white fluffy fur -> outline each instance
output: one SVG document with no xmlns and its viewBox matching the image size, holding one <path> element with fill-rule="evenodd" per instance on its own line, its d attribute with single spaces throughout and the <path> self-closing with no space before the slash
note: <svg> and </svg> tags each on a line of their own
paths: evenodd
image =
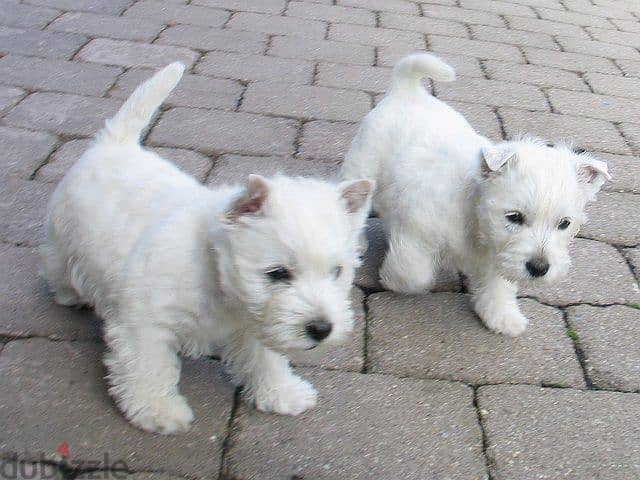
<svg viewBox="0 0 640 480">
<path fill-rule="evenodd" d="M 245 396 L 261 410 L 295 415 L 315 405 L 317 393 L 311 385 L 293 373 L 283 353 L 290 349 L 311 349 L 319 343 L 304 332 L 307 322 L 320 318 L 333 325 L 327 343 L 341 340 L 352 330 L 353 316 L 349 301 L 349 290 L 358 261 L 359 235 L 367 216 L 373 184 L 367 181 L 347 182 L 337 185 L 311 179 L 278 177 L 267 179 L 251 175 L 246 187 L 235 186 L 207 189 L 154 153 L 140 147 L 138 139 L 154 113 L 182 76 L 183 65 L 173 63 L 139 87 L 58 186 L 50 202 L 46 224 L 47 242 L 43 250 L 45 273 L 58 302 L 65 305 L 90 304 L 103 319 L 108 350 L 105 359 L 111 393 L 129 421 L 144 430 L 171 433 L 187 429 L 194 415 L 177 387 L 180 374 L 179 353 L 193 357 L 209 354 L 215 344 L 223 347 L 223 359 L 237 382 L 244 384 Z M 291 281 L 274 281 L 264 272 L 283 265 L 292 273 Z"/>
<path fill-rule="evenodd" d="M 422 53 L 406 57 L 395 67 L 392 87 L 389 93 L 363 121 L 345 161 L 342 176 L 347 179 L 363 177 L 376 179 L 378 187 L 372 205 L 385 222 L 389 237 L 389 249 L 380 272 L 381 282 L 391 290 L 408 293 L 422 292 L 433 285 L 434 275 L 442 264 L 449 264 L 465 273 L 471 280 L 475 311 L 490 329 L 508 335 L 519 335 L 526 329 L 527 321 L 518 308 L 516 297 L 518 282 L 551 281 L 566 273 L 569 266 L 568 246 L 585 219 L 584 208 L 608 177 L 606 164 L 585 154 L 576 154 L 567 147 L 550 148 L 536 139 L 525 138 L 493 145 L 490 140 L 478 134 L 458 112 L 427 93 L 421 84 L 421 78 L 427 76 L 441 80 L 451 80 L 455 77 L 451 68 L 433 55 Z M 535 258 L 547 259 L 549 272 L 535 280 L 524 265 Z M 517 226 L 504 215 L 514 211 L 524 213 L 525 223 Z M 557 228 L 564 217 L 572 222 L 565 230 Z"/>
</svg>

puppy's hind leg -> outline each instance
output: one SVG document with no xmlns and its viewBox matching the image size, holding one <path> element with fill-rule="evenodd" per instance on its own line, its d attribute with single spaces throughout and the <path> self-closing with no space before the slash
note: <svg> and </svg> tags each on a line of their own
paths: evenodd
<svg viewBox="0 0 640 480">
<path fill-rule="evenodd" d="M 41 247 L 40 252 L 42 263 L 42 275 L 48 283 L 51 290 L 54 294 L 54 299 L 57 304 L 65 306 L 75 306 L 83 303 L 80 296 L 71 283 L 70 274 L 71 263 L 65 254 L 54 246 L 50 244 Z"/>
</svg>

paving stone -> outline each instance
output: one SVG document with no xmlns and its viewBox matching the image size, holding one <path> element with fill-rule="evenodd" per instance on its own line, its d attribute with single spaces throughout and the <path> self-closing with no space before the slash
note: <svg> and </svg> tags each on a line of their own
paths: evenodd
<svg viewBox="0 0 640 480">
<path fill-rule="evenodd" d="M 594 92 L 606 95 L 613 95 L 623 97 L 640 98 L 640 79 L 636 78 L 630 78 L 612 75 L 606 75 L 594 73 L 585 74 L 586 81 L 590 84 L 594 91 Z"/>
<path fill-rule="evenodd" d="M 630 46 L 636 48 L 640 48 L 640 38 L 635 32 L 626 32 L 604 29 L 591 27 L 587 27 L 587 29 L 594 39 L 599 41 L 623 45 Z"/>
<path fill-rule="evenodd" d="M 199 54 L 187 48 L 155 44 L 151 45 L 118 40 L 96 39 L 86 45 L 78 54 L 78 59 L 85 61 L 110 65 L 116 65 L 128 67 L 163 67 L 172 62 L 181 61 L 188 68 L 199 58 Z"/>
<path fill-rule="evenodd" d="M 351 24 L 356 24 L 372 26 L 376 26 L 376 18 L 373 12 L 362 9 L 352 8 L 335 5 L 312 5 L 303 3 L 291 2 L 288 6 L 286 12 L 286 16 L 340 23 Z"/>
<path fill-rule="evenodd" d="M 299 85 L 295 86 L 280 82 L 256 82 L 249 85 L 244 95 L 241 107 L 242 111 L 257 113 L 263 113 L 307 119 L 320 119 L 342 121 L 359 121 L 371 108 L 371 99 L 366 93 L 347 90 L 343 90 L 314 86 Z"/>
<path fill-rule="evenodd" d="M 555 87 L 576 90 L 588 91 L 588 87 L 582 80 L 578 74 L 569 71 L 529 64 L 518 64 L 502 62 L 490 60 L 486 60 L 484 63 L 489 78 L 513 82 L 537 85 L 545 87 Z"/>
<path fill-rule="evenodd" d="M 175 164 L 181 170 L 195 177 L 200 182 L 204 182 L 211 169 L 213 163 L 211 159 L 200 153 L 185 149 L 169 148 L 156 147 L 151 149 L 167 160 Z"/>
<path fill-rule="evenodd" d="M 4 118 L 6 123 L 31 129 L 41 129 L 60 134 L 82 136 L 88 136 L 97 132 L 103 125 L 105 120 L 113 116 L 120 107 L 122 102 L 113 99 L 97 98 L 58 93 L 38 92 L 28 96 Z"/>
<path fill-rule="evenodd" d="M 47 6 L 64 10 L 83 11 L 87 11 L 95 13 L 100 13 L 116 15 L 120 15 L 125 9 L 134 2 L 131 0 L 110 0 L 106 2 L 103 0 L 29 0 L 29 3 L 36 5 Z"/>
<path fill-rule="evenodd" d="M 318 406 L 296 418 L 264 414 L 241 407 L 233 423 L 232 444 L 223 467 L 228 478 L 303 478 L 324 479 L 345 478 L 354 479 L 377 478 L 481 478 L 486 474 L 481 447 L 481 435 L 473 407 L 471 389 L 456 383 L 402 379 L 386 376 L 308 370 L 301 373 L 314 383 L 319 392 Z M 327 434 L 332 440 L 326 442 Z"/>
<path fill-rule="evenodd" d="M 533 86 L 495 80 L 489 80 L 473 78 L 462 78 L 452 83 L 444 83 L 438 84 L 437 93 L 438 98 L 445 100 L 453 100 L 490 105 L 510 106 L 525 109 L 544 111 L 548 110 L 548 103 L 540 90 Z"/>
<path fill-rule="evenodd" d="M 128 470 L 157 470 L 195 478 L 211 478 L 218 475 L 221 451 L 232 404 L 233 390 L 230 384 L 223 376 L 217 362 L 206 360 L 184 362 L 180 387 L 194 411 L 196 418 L 188 434 L 168 436 L 148 434 L 130 425 L 118 411 L 111 398 L 107 396 L 101 357 L 103 348 L 100 344 L 79 342 L 53 342 L 43 339 L 9 342 L 0 356 L 1 385 L 0 412 L 3 418 L 17 419 L 4 427 L 5 434 L 0 447 L 2 453 L 17 452 L 20 459 L 28 460 L 42 452 L 49 457 L 56 451 L 61 441 L 67 438 L 74 460 L 93 460 L 105 468 L 104 452 L 109 452 L 108 458 L 113 462 L 117 459 L 124 460 Z"/>
<path fill-rule="evenodd" d="M 564 10 L 564 7 L 556 0 L 509 0 L 510 2 L 515 4 L 526 5 L 534 7 L 541 7 L 554 8 Z"/>
<path fill-rule="evenodd" d="M 37 249 L 6 245 L 0 245 L 0 265 L 4 274 L 4 280 L 0 285 L 0 313 L 0 335 L 7 337 L 45 336 L 54 339 L 83 340 L 96 340 L 100 338 L 99 322 L 90 310 L 69 308 L 56 305 L 48 290 L 46 283 L 39 275 L 41 260 Z M 44 204 L 42 210 L 38 214 L 44 218 Z"/>
<path fill-rule="evenodd" d="M 1 175 L 18 177 L 27 180 L 46 159 L 57 143 L 57 137 L 45 133 L 0 126 L 0 149 L 3 153 L 0 162 Z"/>
<path fill-rule="evenodd" d="M 5 177 L 0 183 L 0 241 L 24 245 L 38 245 L 42 243 L 43 235 L 43 224 L 46 204 L 52 190 L 52 186 L 36 182 L 10 177 Z"/>
<path fill-rule="evenodd" d="M 614 303 L 621 303 L 638 302 L 640 298 L 638 286 L 624 259 L 614 247 L 597 241 L 578 238 L 570 248 L 570 254 L 572 261 L 572 266 L 566 278 L 552 285 L 522 286 L 519 295 L 534 297 L 545 303 L 562 306 L 583 303 L 599 305 L 608 305 Z M 599 193 L 602 198 L 607 193 Z"/>
<path fill-rule="evenodd" d="M 285 9 L 286 5 L 286 0 L 192 0 L 190 3 L 194 5 L 199 5 L 207 7 L 221 8 L 236 11 L 243 11 L 263 13 L 278 14 L 282 13 Z"/>
<path fill-rule="evenodd" d="M 0 5 L 0 23 L 13 27 L 24 28 L 31 28 L 40 29 L 44 27 L 61 13 L 59 10 L 31 5 L 4 1 Z"/>
<path fill-rule="evenodd" d="M 234 14 L 231 19 L 227 24 L 227 28 L 241 30 L 256 32 L 261 32 L 273 35 L 287 35 L 297 37 L 316 39 L 324 39 L 327 26 L 325 22 L 291 17 L 285 17 L 246 12 L 240 12 Z"/>
<path fill-rule="evenodd" d="M 450 53 L 475 56 L 484 59 L 491 59 L 518 62 L 523 62 L 522 55 L 517 47 L 500 43 L 485 42 L 483 41 L 433 35 L 429 35 L 429 48 L 435 52 Z"/>
<path fill-rule="evenodd" d="M 589 220 L 580 230 L 581 236 L 619 245 L 632 246 L 640 244 L 640 232 L 637 227 L 640 223 L 640 196 L 631 193 L 601 192 L 597 201 L 589 205 L 587 209 Z"/>
<path fill-rule="evenodd" d="M 185 24 L 200 25 L 210 27 L 221 27 L 229 19 L 230 13 L 224 10 L 201 7 L 193 5 L 186 5 L 150 0 L 142 0 L 135 4 L 125 12 L 125 16 L 139 17 L 168 24 Z"/>
<path fill-rule="evenodd" d="M 472 38 L 476 40 L 504 43 L 514 45 L 527 46 L 552 50 L 559 50 L 559 48 L 551 36 L 543 33 L 532 32 L 481 25 L 471 25 Z"/>
<path fill-rule="evenodd" d="M 640 123 L 640 100 L 595 94 L 584 92 L 579 92 L 555 89 L 549 89 L 548 93 L 551 102 L 556 111 L 568 114 L 598 118 L 615 122 L 625 122 Z"/>
<path fill-rule="evenodd" d="M 164 101 L 164 105 L 206 108 L 235 109 L 245 88 L 237 81 L 226 79 L 217 79 L 199 75 L 185 74 L 172 94 Z M 129 70 L 119 78 L 117 83 L 110 93 L 112 97 L 124 99 L 128 98 L 137 86 L 153 75 L 154 71 L 134 68 Z"/>
<path fill-rule="evenodd" d="M 27 93 L 23 90 L 18 88 L 5 86 L 0 85 L 0 114 L 8 110 L 20 101 Z"/>
<path fill-rule="evenodd" d="M 426 17 L 450 19 L 470 24 L 490 25 L 503 27 L 505 24 L 501 17 L 497 14 L 485 11 L 470 10 L 462 8 L 440 5 L 433 5 L 422 3 L 422 14 Z"/>
<path fill-rule="evenodd" d="M 588 0 L 568 0 L 563 2 L 567 9 L 571 11 L 581 12 L 587 14 L 609 18 L 634 19 L 633 15 L 621 8 L 620 9 L 621 2 L 615 2 L 615 6 L 610 4 L 604 7 L 594 4 Z"/>
<path fill-rule="evenodd" d="M 321 120 L 306 122 L 303 127 L 298 155 L 300 158 L 321 159 L 327 159 L 342 162 L 358 129 L 358 124 L 353 123 L 335 122 L 329 122 Z"/>
<path fill-rule="evenodd" d="M 550 35 L 561 35 L 585 39 L 589 39 L 588 35 L 580 26 L 546 20 L 515 16 L 504 16 L 510 28 L 516 30 L 522 30 L 532 32 L 544 33 Z"/>
<path fill-rule="evenodd" d="M 0 53 L 11 53 L 16 54 L 42 57 L 63 58 L 68 59 L 86 43 L 88 39 L 81 35 L 33 30 L 27 30 L 0 26 Z"/>
<path fill-rule="evenodd" d="M 415 14 L 415 15 L 419 14 L 419 10 L 417 4 L 411 1 L 403 0 L 338 0 L 336 4 L 360 8 L 364 8 L 375 11 L 386 11 L 391 12 Z"/>
<path fill-rule="evenodd" d="M 149 41 L 153 40 L 164 27 L 160 22 L 147 20 L 140 18 L 134 18 L 97 14 L 86 12 L 68 12 L 58 18 L 46 28 L 50 30 L 89 35 L 95 37 L 107 37 L 115 39 Z"/>
<path fill-rule="evenodd" d="M 349 44 L 342 42 L 323 40 L 313 40 L 282 36 L 273 38 L 268 52 L 272 56 L 291 58 L 297 58 L 305 60 L 319 60 L 333 62 L 352 64 L 369 65 L 373 64 L 375 56 L 374 47 L 370 46 L 362 45 Z"/>
<path fill-rule="evenodd" d="M 196 73 L 221 77 L 231 78 L 248 81 L 254 81 L 258 80 L 273 81 L 285 80 L 292 83 L 310 83 L 313 77 L 314 66 L 312 62 L 296 59 L 289 59 L 258 55 L 240 54 L 232 54 L 221 52 L 210 52 L 204 56 L 195 68 Z"/>
<path fill-rule="evenodd" d="M 447 63 L 454 68 L 457 77 L 466 77 L 485 78 L 484 74 L 479 62 L 476 58 L 470 56 L 445 53 L 438 53 L 438 56 L 443 59 Z M 379 61 L 382 53 L 380 51 L 379 56 Z"/>
<path fill-rule="evenodd" d="M 482 0 L 461 0 L 459 5 L 463 8 L 495 13 L 502 15 L 515 15 L 527 17 L 536 17 L 534 12 L 528 5 L 519 5 L 508 2 L 498 1 L 487 2 Z"/>
<path fill-rule="evenodd" d="M 207 181 L 208 185 L 234 184 L 245 183 L 249 174 L 254 173 L 266 176 L 273 176 L 280 173 L 291 176 L 308 176 L 324 178 L 332 178 L 338 170 L 338 163 L 331 159 L 312 160 L 302 159 L 296 159 L 289 157 L 260 157 L 228 154 L 222 156 L 217 159 Z"/>
<path fill-rule="evenodd" d="M 568 11 L 561 11 L 554 9 L 540 8 L 539 6 L 536 10 L 542 19 L 555 21 L 574 25 L 600 27 L 603 28 L 611 29 L 611 23 L 602 17 L 588 14 Z"/>
<path fill-rule="evenodd" d="M 558 52 L 525 47 L 524 52 L 527 58 L 530 63 L 580 72 L 593 72 L 619 74 L 619 70 L 611 60 L 596 56 L 567 52 Z"/>
<path fill-rule="evenodd" d="M 623 249 L 623 252 L 626 258 L 635 274 L 637 279 L 640 281 L 640 250 L 639 246 L 634 248 Z"/>
<path fill-rule="evenodd" d="M 636 20 L 609 19 L 619 30 L 631 32 L 640 33 L 640 23 Z"/>
<path fill-rule="evenodd" d="M 479 133 L 497 142 L 502 140 L 502 130 L 498 119 L 492 108 L 487 106 L 461 102 L 449 101 L 448 104 L 462 114 L 466 119 L 475 129 Z"/>
<path fill-rule="evenodd" d="M 148 141 L 155 146 L 169 146 L 195 149 L 213 153 L 227 152 L 242 153 L 250 155 L 285 155 L 293 153 L 293 143 L 297 130 L 297 122 L 287 119 L 273 118 L 247 113 L 239 113 L 178 107 L 166 112 L 151 133 Z"/>
<path fill-rule="evenodd" d="M 55 151 L 47 163 L 38 170 L 35 179 L 38 181 L 49 183 L 58 183 L 72 166 L 89 147 L 93 141 L 89 139 L 79 139 L 66 142 Z"/>
<path fill-rule="evenodd" d="M 353 288 L 351 296 L 351 300 L 355 316 L 354 329 L 352 334 L 340 345 L 327 346 L 323 343 L 314 349 L 305 351 L 297 351 L 290 356 L 291 363 L 296 366 L 316 366 L 332 370 L 351 371 L 360 372 L 364 364 L 364 348 L 365 326 L 364 296 L 359 289 Z"/>
<path fill-rule="evenodd" d="M 623 59 L 640 60 L 640 54 L 637 49 L 631 47 L 598 41 L 585 40 L 575 38 L 559 36 L 555 38 L 565 51 L 598 56 L 614 59 Z"/>
<path fill-rule="evenodd" d="M 637 477 L 640 473 L 640 454 L 637 446 L 640 435 L 640 424 L 629 420 L 640 415 L 640 396 L 614 392 L 600 392 L 545 388 L 521 385 L 511 386 L 482 386 L 478 392 L 478 401 L 483 417 L 488 446 L 487 454 L 490 459 L 494 478 L 526 480 L 549 478 L 622 480 Z"/>
<path fill-rule="evenodd" d="M 454 293 L 439 293 L 416 296 L 405 296 L 389 293 L 372 294 L 368 300 L 369 323 L 368 360 L 374 372 L 463 381 L 476 384 L 491 383 L 507 383 L 558 384 L 584 387 L 583 375 L 571 339 L 567 336 L 562 314 L 559 310 L 539 304 L 532 300 L 521 300 L 521 308 L 531 322 L 522 337 L 510 338 L 493 333 L 484 326 L 470 308 L 468 296 Z"/>
<path fill-rule="evenodd" d="M 624 123 L 620 123 L 618 126 L 622 132 L 625 138 L 636 152 L 640 152 L 640 125 L 636 124 Z"/>
<path fill-rule="evenodd" d="M 60 470 L 54 465 L 42 463 L 34 463 L 18 462 L 8 459 L 2 459 L 0 462 L 0 479 L 5 480 L 63 480 L 64 476 Z"/>
<path fill-rule="evenodd" d="M 400 14 L 385 12 L 380 12 L 380 26 L 384 28 L 388 28 L 418 32 L 426 34 L 437 34 L 454 36 L 467 37 L 468 33 L 464 24 L 452 20 L 424 17 L 420 17 L 413 15 Z"/>
<path fill-rule="evenodd" d="M 206 51 L 215 50 L 244 53 L 263 53 L 267 45 L 267 35 L 260 33 L 237 31 L 225 29 L 223 30 L 197 26 L 185 25 L 176 25 L 169 27 L 161 33 L 160 38 L 154 43 L 177 45 Z"/>
<path fill-rule="evenodd" d="M 601 153 L 597 153 L 595 157 L 607 162 L 609 172 L 612 179 L 605 184 L 603 188 L 610 191 L 622 191 L 627 192 L 640 193 L 640 158 L 628 155 L 627 156 Z"/>
<path fill-rule="evenodd" d="M 97 65 L 54 59 L 46 59 L 34 57 L 24 57 L 13 55 L 8 55 L 0 59 L 0 75 L 5 83 L 32 89 L 57 91 L 69 93 L 92 95 L 102 95 L 110 88 L 122 72 L 121 68 Z"/>
<path fill-rule="evenodd" d="M 631 153 L 629 148 L 620 134 L 613 124 L 602 120 L 553 113 L 529 112 L 519 109 L 500 107 L 498 111 L 502 119 L 508 138 L 515 138 L 519 133 L 532 134 L 554 142 L 569 141 L 576 147 L 592 150 L 626 154 Z"/>
<path fill-rule="evenodd" d="M 391 79 L 391 69 L 382 67 L 360 66 L 347 65 L 328 63 L 319 63 L 317 69 L 315 84 L 319 85 L 337 88 L 343 88 L 366 91 L 376 93 L 383 93 L 388 89 Z"/>
<path fill-rule="evenodd" d="M 640 391 L 640 352 L 637 348 L 636 341 L 640 334 L 640 308 L 631 308 L 626 306 L 594 307 L 587 305 L 580 305 L 568 309 L 568 322 L 579 338 L 580 347 L 584 353 L 588 376 L 596 388 L 611 389 L 627 391 Z"/>
<path fill-rule="evenodd" d="M 424 35 L 414 32 L 386 29 L 356 25 L 334 24 L 330 24 L 328 39 L 364 45 L 368 45 L 381 47 L 399 45 L 416 50 L 425 50 L 425 44 Z"/>
</svg>

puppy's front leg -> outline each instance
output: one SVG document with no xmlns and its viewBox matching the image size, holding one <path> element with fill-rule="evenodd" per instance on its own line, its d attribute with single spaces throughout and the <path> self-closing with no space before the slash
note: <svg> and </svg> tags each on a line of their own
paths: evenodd
<svg viewBox="0 0 640 480">
<path fill-rule="evenodd" d="M 487 327 L 495 332 L 510 336 L 517 336 L 523 333 L 528 323 L 527 319 L 520 311 L 517 301 L 517 285 L 508 281 L 493 271 L 489 273 L 485 272 L 478 278 L 473 278 L 474 309 Z"/>
<path fill-rule="evenodd" d="M 317 397 L 317 392 L 311 384 L 292 372 L 288 359 L 284 356 L 266 347 L 252 335 L 248 334 L 236 336 L 225 348 L 225 361 L 230 371 L 237 381 L 244 384 L 244 393 L 246 401 L 254 404 L 258 410 L 295 416 L 316 405 Z"/>
</svg>

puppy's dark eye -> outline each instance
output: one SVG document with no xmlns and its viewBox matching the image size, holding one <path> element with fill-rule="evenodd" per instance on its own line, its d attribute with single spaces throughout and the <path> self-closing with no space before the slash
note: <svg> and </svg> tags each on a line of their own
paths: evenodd
<svg viewBox="0 0 640 480">
<path fill-rule="evenodd" d="M 558 229 L 563 230 L 567 229 L 570 226 L 571 222 L 568 218 L 563 218 L 559 223 L 558 225 Z"/>
<path fill-rule="evenodd" d="M 283 266 L 279 266 L 266 271 L 266 275 L 273 281 L 287 281 L 291 279 L 291 274 L 288 269 Z"/>
<path fill-rule="evenodd" d="M 339 278 L 342 273 L 343 269 L 344 268 L 340 265 L 338 266 L 336 266 L 333 270 L 333 275 L 335 279 Z"/>
<path fill-rule="evenodd" d="M 506 212 L 505 216 L 507 220 L 514 224 L 521 225 L 524 223 L 525 219 L 524 215 L 520 212 L 516 211 Z"/>
</svg>

